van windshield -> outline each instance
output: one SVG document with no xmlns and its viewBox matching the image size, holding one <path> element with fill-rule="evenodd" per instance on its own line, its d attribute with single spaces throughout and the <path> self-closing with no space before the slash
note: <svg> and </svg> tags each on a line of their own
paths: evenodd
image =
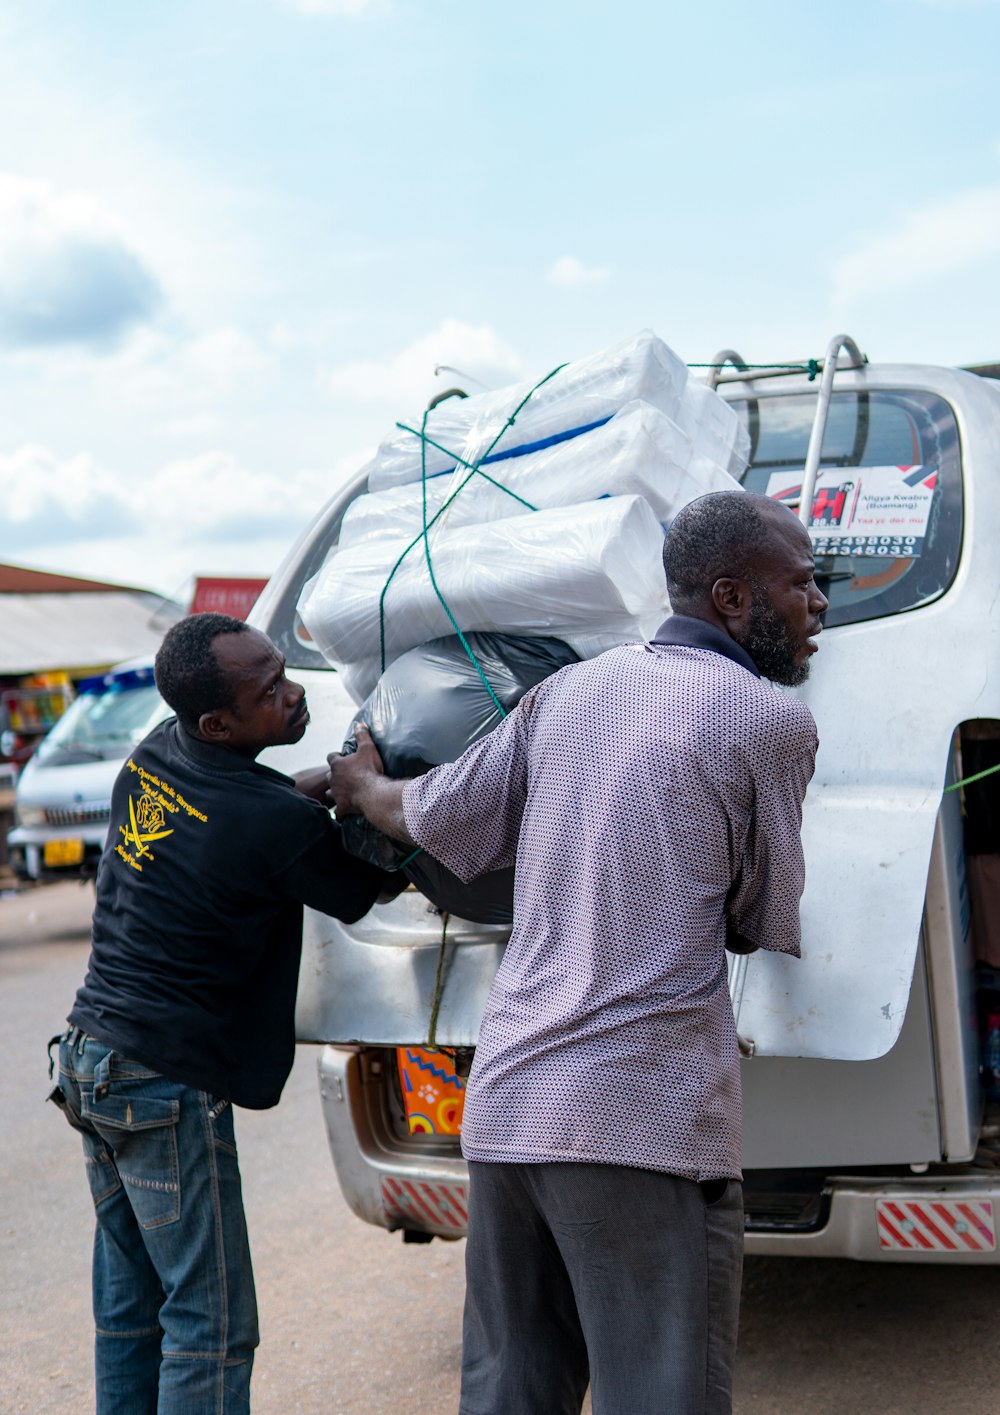
<svg viewBox="0 0 1000 1415">
<path fill-rule="evenodd" d="M 817 567 L 816 580 L 831 602 L 824 621 L 828 627 L 870 619 L 918 607 L 942 595 L 955 577 L 961 547 L 963 510 L 960 444 L 956 419 L 949 405 L 936 395 L 918 390 L 833 392 L 823 446 L 810 526 Z M 747 489 L 774 497 L 796 510 L 816 403 L 816 392 L 790 395 L 765 395 L 733 403 L 751 434 L 751 460 L 742 482 Z"/>
<path fill-rule="evenodd" d="M 124 757 L 168 711 L 153 682 L 132 679 L 113 679 L 109 685 L 81 693 L 42 741 L 36 752 L 37 759 L 55 765 L 92 760 L 108 760 Z"/>
</svg>

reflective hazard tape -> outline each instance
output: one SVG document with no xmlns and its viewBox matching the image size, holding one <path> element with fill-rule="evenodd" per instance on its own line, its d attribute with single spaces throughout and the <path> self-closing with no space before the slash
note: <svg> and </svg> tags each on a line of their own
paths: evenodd
<svg viewBox="0 0 1000 1415">
<path fill-rule="evenodd" d="M 875 1201 L 880 1249 L 931 1252 L 993 1251 L 997 1248 L 996 1231 L 992 1201 L 979 1199 L 959 1200 L 911 1200 L 896 1198 Z"/>
<path fill-rule="evenodd" d="M 445 1232 L 459 1236 L 465 1233 L 467 1225 L 467 1187 L 459 1183 L 431 1182 L 385 1177 L 381 1181 L 381 1193 L 386 1216 L 389 1221 L 403 1221 L 430 1232 Z"/>
</svg>

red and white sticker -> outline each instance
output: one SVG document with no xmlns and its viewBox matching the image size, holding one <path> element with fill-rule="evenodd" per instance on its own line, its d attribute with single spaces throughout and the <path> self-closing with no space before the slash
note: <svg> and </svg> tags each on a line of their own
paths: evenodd
<svg viewBox="0 0 1000 1415">
<path fill-rule="evenodd" d="M 900 1199 L 876 1200 L 876 1216 L 881 1249 L 920 1252 L 939 1252 L 994 1251 L 997 1245 L 992 1201 L 979 1199 L 957 1200 L 913 1200 Z"/>
<path fill-rule="evenodd" d="M 467 1186 L 458 1183 L 430 1182 L 384 1177 L 381 1182 L 382 1197 L 386 1216 L 390 1221 L 399 1221 L 430 1232 L 464 1235 L 467 1225 Z"/>
</svg>

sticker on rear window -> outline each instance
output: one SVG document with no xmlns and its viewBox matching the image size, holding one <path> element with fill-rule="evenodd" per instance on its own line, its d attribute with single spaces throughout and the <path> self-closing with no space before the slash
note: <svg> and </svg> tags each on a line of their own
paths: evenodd
<svg viewBox="0 0 1000 1415">
<path fill-rule="evenodd" d="M 922 553 L 938 472 L 925 466 L 884 466 L 825 469 L 819 474 L 815 486 L 809 532 L 815 553 L 886 558 L 918 558 Z M 803 472 L 782 470 L 770 474 L 766 494 L 796 509 L 800 501 Z"/>
</svg>

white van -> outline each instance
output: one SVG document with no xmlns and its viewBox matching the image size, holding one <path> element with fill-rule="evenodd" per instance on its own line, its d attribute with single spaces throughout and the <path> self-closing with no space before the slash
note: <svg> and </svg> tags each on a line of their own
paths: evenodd
<svg viewBox="0 0 1000 1415">
<path fill-rule="evenodd" d="M 16 790 L 15 827 L 7 837 L 11 864 L 19 878 L 35 881 L 94 877 L 105 844 L 113 784 L 128 753 L 154 726 L 171 714 L 156 688 L 151 660 L 131 661 L 77 685 L 77 696 L 22 769 Z"/>
<path fill-rule="evenodd" d="M 821 746 L 802 825 L 807 867 L 802 961 L 764 952 L 732 962 L 730 984 L 743 1058 L 747 1251 L 902 1261 L 997 1263 L 1000 1179 L 984 1118 L 987 1087 L 980 1061 L 981 1032 L 992 1012 L 993 973 L 975 965 L 967 884 L 986 858 L 1000 858 L 1000 773 L 958 790 L 955 784 L 1000 759 L 1000 616 L 996 548 L 1000 541 L 1000 383 L 954 368 L 869 364 L 839 335 L 817 367 L 746 370 L 741 360 L 713 381 L 745 422 L 752 446 L 745 486 L 792 502 L 816 469 L 823 524 L 813 525 L 818 579 L 830 601 L 821 648 L 802 694 L 818 722 Z M 413 1107 L 412 1067 L 460 1091 L 507 930 L 442 916 L 410 889 L 352 926 L 308 915 L 297 1021 L 299 1039 L 327 1044 L 320 1058 L 320 1088 L 334 1162 L 346 1200 L 359 1216 L 416 1241 L 464 1234 L 467 1178 L 455 1132 L 460 1106 L 441 1111 L 441 1123 Z M 289 770 L 342 743 L 354 706 L 296 618 L 299 593 L 335 543 L 346 506 L 365 489 L 363 476 L 327 507 L 272 580 L 251 617 L 281 648 L 308 691 L 314 723 L 303 748 L 274 754 L 273 763 Z M 914 493 L 891 492 L 882 533 L 847 538 L 843 507 L 905 483 Z"/>
</svg>

